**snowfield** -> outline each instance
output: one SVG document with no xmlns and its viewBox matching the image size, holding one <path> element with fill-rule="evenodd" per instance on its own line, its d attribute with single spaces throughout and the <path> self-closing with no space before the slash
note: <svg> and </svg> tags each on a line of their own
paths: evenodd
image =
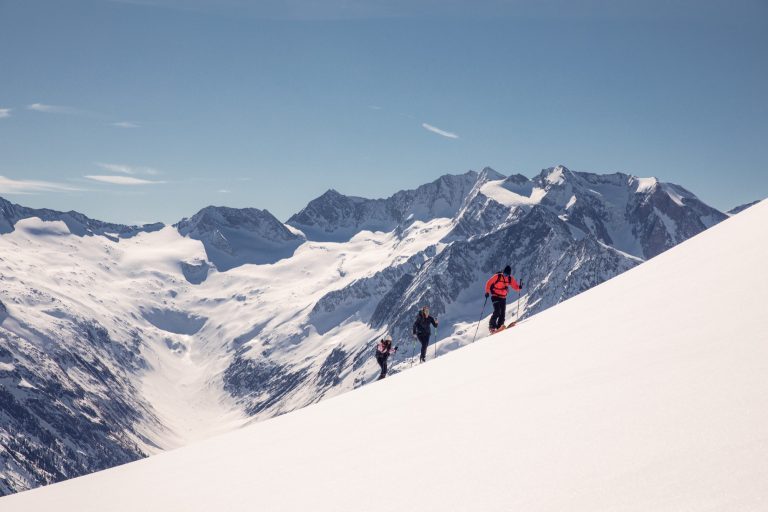
<svg viewBox="0 0 768 512">
<path fill-rule="evenodd" d="M 363 388 L 243 429 L 109 470 L 0 499 L 2 512 L 71 511 L 352 511 L 432 510 L 533 511 L 668 511 L 692 510 L 755 511 L 768 509 L 768 330 L 766 323 L 768 283 L 764 257 L 768 246 L 768 201 L 764 201 L 617 277 L 528 319 L 515 328 Z"/>
</svg>

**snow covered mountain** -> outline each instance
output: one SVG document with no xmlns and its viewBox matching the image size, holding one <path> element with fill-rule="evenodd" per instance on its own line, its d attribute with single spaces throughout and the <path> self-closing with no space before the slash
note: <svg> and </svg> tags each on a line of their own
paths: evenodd
<svg viewBox="0 0 768 512">
<path fill-rule="evenodd" d="M 601 175 L 573 172 L 562 166 L 543 170 L 533 181 L 517 174 L 505 179 L 493 171 L 492 179 L 479 179 L 452 220 L 450 231 L 440 242 L 412 260 L 351 284 L 347 289 L 334 290 L 313 307 L 313 320 L 326 312 L 337 313 L 339 304 L 349 311 L 359 311 L 365 302 L 378 301 L 370 323 L 376 327 L 388 326 L 396 336 L 406 336 L 415 311 L 420 304 L 429 304 L 434 312 L 453 323 L 468 320 L 466 291 L 471 291 L 475 304 L 485 278 L 508 262 L 513 265 L 513 274 L 529 283 L 521 308 L 520 317 L 543 310 L 614 276 L 696 234 L 725 218 L 724 214 L 707 206 L 685 189 L 653 179 L 640 179 L 623 174 Z M 452 340 L 445 345 L 456 346 Z M 389 286 L 380 285 L 384 279 Z"/>
<path fill-rule="evenodd" d="M 434 182 L 421 186 L 414 190 L 401 191 L 386 199 L 366 199 L 357 197 L 345 196 L 332 189 L 311 202 L 303 209 L 289 219 L 286 223 L 303 231 L 310 240 L 329 241 L 347 241 L 355 234 L 363 230 L 387 232 L 406 228 L 415 221 L 425 222 L 437 218 L 452 218 L 461 206 L 473 186 L 480 181 L 504 177 L 487 167 L 480 173 L 470 171 L 462 175 L 444 175 Z"/>
<path fill-rule="evenodd" d="M 100 235 L 115 241 L 119 238 L 129 238 L 139 233 L 157 231 L 163 227 L 163 223 L 146 224 L 142 226 L 129 226 L 104 222 L 92 219 L 76 211 L 62 212 L 46 209 L 33 209 L 14 204 L 0 197 L 0 234 L 11 233 L 16 223 L 20 220 L 34 217 L 46 221 L 61 221 L 66 225 L 69 233 L 79 236 L 87 236 Z"/>
<path fill-rule="evenodd" d="M 768 238 L 768 200 L 759 204 L 606 283 L 527 319 L 515 328 L 359 390 L 286 415 L 164 454 L 81 478 L 0 499 L 4 512 L 179 510 L 189 512 L 265 510 L 366 511 L 414 510 L 659 511 L 696 510 L 762 510 L 768 498 L 768 439 L 765 428 L 768 418 L 768 331 L 764 319 L 768 274 L 763 270 Z M 719 273 L 728 268 L 730 277 L 716 283 L 702 277 Z"/>
<path fill-rule="evenodd" d="M 382 199 L 350 198 L 330 190 L 283 224 L 265 210 L 209 207 L 173 226 L 126 227 L 97 222 L 79 214 L 26 209 L 3 201 L 4 230 L 0 238 L 0 438 L 0 492 L 8 493 L 68 478 L 168 449 L 296 409 L 367 383 L 376 370 L 371 355 L 374 340 L 390 331 L 402 349 L 394 359 L 394 373 L 409 368 L 410 328 L 418 306 L 428 302 L 440 320 L 438 341 L 429 354 L 444 354 L 471 342 L 483 304 L 482 285 L 489 275 L 508 263 L 524 282 L 523 294 L 508 307 L 508 318 L 527 318 L 627 270 L 726 218 L 681 187 L 622 174 L 603 175 L 575 172 L 558 165 L 531 179 L 518 175 L 506 177 L 489 168 L 457 176 L 447 175 L 429 184 Z"/>
<path fill-rule="evenodd" d="M 293 232 L 266 210 L 251 208 L 239 209 L 209 206 L 203 209 L 191 218 L 185 219 L 174 225 L 182 235 L 202 242 L 205 248 L 208 260 L 214 263 L 219 270 L 224 271 L 245 264 L 267 264 L 291 256 L 296 248 L 304 241 L 303 237 Z"/>
</svg>

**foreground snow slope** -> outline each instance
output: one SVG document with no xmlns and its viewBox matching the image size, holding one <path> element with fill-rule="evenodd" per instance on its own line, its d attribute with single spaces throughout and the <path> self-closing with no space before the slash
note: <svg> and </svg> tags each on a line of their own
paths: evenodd
<svg viewBox="0 0 768 512">
<path fill-rule="evenodd" d="M 768 328 L 765 323 L 768 276 L 763 263 L 768 243 L 768 201 L 764 201 L 640 266 L 528 320 L 513 329 L 386 380 L 260 424 L 110 470 L 0 499 L 3 512 L 62 510 L 99 511 L 326 510 L 330 511 L 455 510 L 768 510 Z"/>
</svg>

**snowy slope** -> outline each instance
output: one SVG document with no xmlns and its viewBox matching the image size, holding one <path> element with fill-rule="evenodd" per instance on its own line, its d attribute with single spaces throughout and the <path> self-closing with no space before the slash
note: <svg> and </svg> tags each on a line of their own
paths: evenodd
<svg viewBox="0 0 768 512">
<path fill-rule="evenodd" d="M 0 413 L 0 495 L 114 466 L 241 426 L 250 416 L 269 407 L 269 416 L 320 400 L 328 391 L 341 392 L 336 367 L 321 364 L 336 347 L 367 342 L 375 333 L 360 320 L 340 329 L 331 316 L 325 319 L 336 332 L 314 332 L 301 329 L 302 315 L 334 285 L 340 285 L 385 268 L 436 242 L 448 229 L 446 221 L 417 222 L 411 227 L 422 236 L 403 240 L 391 233 L 360 233 L 347 243 L 306 243 L 291 257 L 272 264 L 241 266 L 223 273 L 208 265 L 205 241 L 183 236 L 173 227 L 120 239 L 74 235 L 65 222 L 30 217 L 17 220 L 13 230 L 0 237 Z M 206 269 L 206 279 L 189 280 L 188 267 L 197 262 Z M 236 402 L 240 388 L 255 396 L 251 410 Z M 254 350 L 241 371 L 232 362 L 253 344 Z M 291 367 L 299 365 L 307 384 L 289 380 Z M 249 381 L 264 368 L 270 377 L 260 382 Z M 250 361 L 258 361 L 259 367 L 252 369 Z"/>
<path fill-rule="evenodd" d="M 393 360 L 395 373 L 409 368 L 410 330 L 416 309 L 427 302 L 442 323 L 429 354 L 445 354 L 470 343 L 483 300 L 482 285 L 490 274 L 509 262 L 526 283 L 525 294 L 507 309 L 509 319 L 534 314 L 603 282 L 726 217 L 702 203 L 682 187 L 618 173 L 607 175 L 574 172 L 562 166 L 546 169 L 532 180 L 518 174 L 506 178 L 490 168 L 442 178 L 384 199 L 349 198 L 336 192 L 325 193 L 283 225 L 266 210 L 208 207 L 173 226 L 128 227 L 98 222 L 79 214 L 30 209 L 0 201 L 0 439 L 0 495 L 70 478 L 173 448 L 287 412 L 364 385 L 378 370 L 370 355 L 377 337 L 388 331 L 404 348 Z"/>
<path fill-rule="evenodd" d="M 768 503 L 768 385 L 768 328 L 765 323 L 768 278 L 763 259 L 768 245 L 768 200 L 759 204 L 618 277 L 527 320 L 515 328 L 378 383 L 274 419 L 125 466 L 0 499 L 3 512 L 52 510 L 109 511 L 313 510 L 320 511 L 462 510 L 606 510 L 765 510 Z"/>
</svg>

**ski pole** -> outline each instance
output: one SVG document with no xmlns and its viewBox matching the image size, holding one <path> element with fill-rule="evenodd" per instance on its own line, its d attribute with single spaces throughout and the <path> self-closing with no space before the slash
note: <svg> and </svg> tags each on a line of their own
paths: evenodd
<svg viewBox="0 0 768 512">
<path fill-rule="evenodd" d="M 439 327 L 435 326 L 435 333 L 434 352 L 434 356 L 435 360 L 437 356 L 437 350 L 438 332 L 438 328 Z"/>
<path fill-rule="evenodd" d="M 398 351 L 398 347 L 396 346 L 393 354 L 392 355 L 392 361 L 390 367 L 389 365 L 388 376 L 394 370 L 396 362 L 394 361 L 397 357 Z M 398 372 L 400 371 L 399 369 Z"/>
<path fill-rule="evenodd" d="M 484 309 L 487 303 L 488 298 L 486 295 L 485 300 L 483 306 L 481 310 L 481 314 L 477 325 L 476 331 L 473 337 L 472 343 L 474 343 L 477 333 L 479 329 L 479 325 L 482 319 L 484 311 Z"/>
</svg>

